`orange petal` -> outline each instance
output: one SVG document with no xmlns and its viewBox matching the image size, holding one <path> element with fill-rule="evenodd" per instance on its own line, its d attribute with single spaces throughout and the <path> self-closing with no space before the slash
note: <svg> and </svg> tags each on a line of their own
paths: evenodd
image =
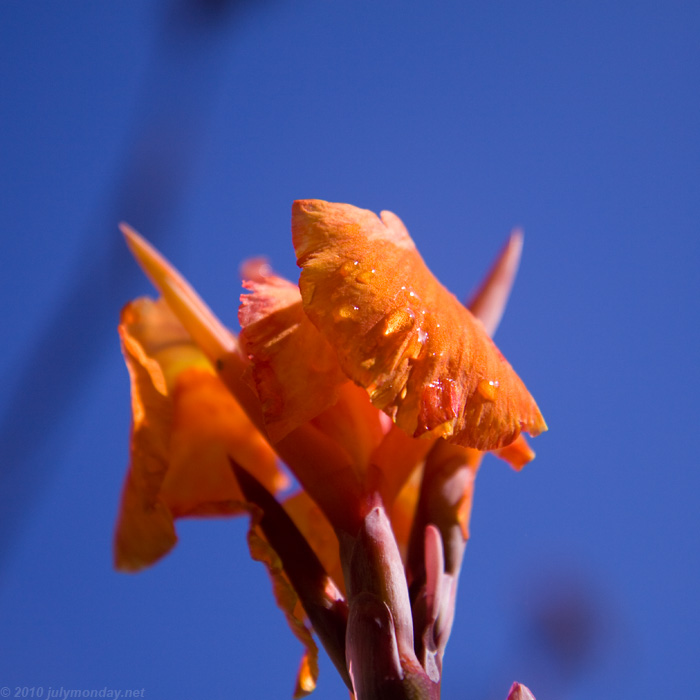
<svg viewBox="0 0 700 700">
<path fill-rule="evenodd" d="M 463 539 L 468 541 L 475 479 L 483 458 L 483 453 L 471 448 L 467 448 L 441 440 L 436 442 L 426 460 L 424 482 L 422 487 L 425 506 L 430 514 L 428 520 L 439 527 L 446 542 L 445 557 L 449 564 L 451 557 L 447 534 L 452 525 L 459 525 Z M 457 573 L 458 567 L 450 573 Z"/>
<path fill-rule="evenodd" d="M 415 469 L 403 486 L 391 506 L 390 515 L 392 526 L 403 562 L 406 562 L 408 546 L 418 501 L 423 473 L 422 465 Z"/>
<path fill-rule="evenodd" d="M 263 429 L 263 421 L 258 400 L 253 390 L 241 379 L 248 364 L 241 355 L 235 335 L 225 327 L 182 275 L 150 244 L 126 224 L 121 224 L 120 228 L 125 236 L 128 246 L 138 262 L 166 300 L 168 305 L 196 345 L 217 369 L 219 375 L 258 429 Z M 251 267 L 262 274 L 263 267 L 259 262 Z"/>
<path fill-rule="evenodd" d="M 131 463 L 124 486 L 114 542 L 115 565 L 120 570 L 135 571 L 151 564 L 169 551 L 177 541 L 171 512 L 159 498 L 159 490 L 168 467 L 169 439 L 172 422 L 172 403 L 167 394 L 167 384 L 160 365 L 146 353 L 144 346 L 131 335 L 128 329 L 136 315 L 135 303 L 126 307 L 122 314 L 122 323 L 119 328 L 123 350 L 130 376 L 133 418 L 131 449 Z"/>
<path fill-rule="evenodd" d="M 303 311 L 300 294 L 297 286 L 277 276 L 270 275 L 243 283 L 250 293 L 242 295 L 239 320 L 243 329 L 240 338 L 241 344 L 253 363 L 252 373 L 258 395 L 262 404 L 266 427 L 273 443 L 277 442 L 293 430 L 316 416 L 337 401 L 339 386 L 347 381 L 336 359 L 335 352 L 309 320 Z"/>
<path fill-rule="evenodd" d="M 385 506 L 391 513 L 394 500 L 415 471 L 417 467 L 421 465 L 432 446 L 432 440 L 419 440 L 411 437 L 395 425 L 393 425 L 371 457 L 371 462 L 379 472 L 377 488 L 381 495 Z"/>
<path fill-rule="evenodd" d="M 284 613 L 290 628 L 293 633 L 304 646 L 305 650 L 298 672 L 294 695 L 294 699 L 305 697 L 315 689 L 318 676 L 318 650 L 310 630 L 303 622 L 303 610 L 299 604 L 298 597 L 286 576 L 280 558 L 264 537 L 257 526 L 256 519 L 259 515 L 259 509 L 253 508 L 250 528 L 248 534 L 248 543 L 251 555 L 254 560 L 262 562 L 266 566 L 272 583 L 274 596 L 278 606 Z"/>
<path fill-rule="evenodd" d="M 428 433 L 451 437 L 455 443 L 488 451 L 511 443 L 523 429 L 535 436 L 547 427 L 531 395 L 475 318 L 429 272 L 401 221 L 392 213 L 383 211 L 381 220 L 371 212 L 343 204 L 331 204 L 317 200 L 295 201 L 292 214 L 293 240 L 301 273 L 300 286 L 305 312 L 335 349 L 342 367 L 349 377 L 368 390 L 373 404 L 388 414 L 404 430 L 415 437 Z"/>
<path fill-rule="evenodd" d="M 240 511 L 241 495 L 230 469 L 228 454 L 249 468 L 273 491 L 285 485 L 285 477 L 277 468 L 274 454 L 217 377 L 205 356 L 197 347 L 163 300 L 140 299 L 125 307 L 119 329 L 132 387 L 133 423 L 130 466 L 124 489 L 115 538 L 115 562 L 118 569 L 135 571 L 153 563 L 170 550 L 177 540 L 172 519 L 183 515 L 230 514 Z"/>
<path fill-rule="evenodd" d="M 527 464 L 535 458 L 535 453 L 528 443 L 524 435 L 521 434 L 514 442 L 507 446 L 494 451 L 493 454 L 509 463 L 512 468 L 519 471 Z"/>
<path fill-rule="evenodd" d="M 376 451 L 386 438 L 385 437 L 379 412 L 370 402 L 365 391 L 347 380 L 337 388 L 338 401 L 313 419 L 312 424 L 345 450 L 348 455 L 358 482 L 361 488 L 375 490 L 374 474 L 367 469 Z"/>
<path fill-rule="evenodd" d="M 190 335 L 211 360 L 215 361 L 225 355 L 236 351 L 237 345 L 235 336 L 227 330 L 186 280 L 165 258 L 131 227 L 122 222 L 120 228 L 132 253 L 156 287 L 164 297 Z"/>
<path fill-rule="evenodd" d="M 216 375 L 209 371 L 191 368 L 179 374 L 173 396 L 174 410 L 170 448 L 169 468 L 161 488 L 161 496 L 176 517 L 188 515 L 221 515 L 241 512 L 242 494 L 231 471 L 229 457 L 248 469 L 273 494 L 287 485 L 287 479 L 279 469 L 275 455 L 260 433 L 254 428 L 239 405 Z"/>
</svg>

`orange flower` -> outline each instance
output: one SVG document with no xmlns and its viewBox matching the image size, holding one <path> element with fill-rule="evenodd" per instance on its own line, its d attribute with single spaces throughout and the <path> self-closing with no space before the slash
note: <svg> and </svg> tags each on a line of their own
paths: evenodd
<svg viewBox="0 0 700 700">
<path fill-rule="evenodd" d="M 373 404 L 388 414 L 407 434 L 419 436 L 432 430 L 463 445 L 486 451 L 511 444 L 523 429 L 534 436 L 547 429 L 542 416 L 523 384 L 473 315 L 430 274 L 398 216 L 384 211 L 381 219 L 371 212 L 342 204 L 331 204 L 317 200 L 295 201 L 292 216 L 293 240 L 301 273 L 300 286 L 305 312 L 335 350 L 346 375 L 369 392 Z"/>
<path fill-rule="evenodd" d="M 377 215 L 346 205 L 307 200 L 293 204 L 292 231 L 301 277 L 299 287 L 276 276 L 257 261 L 247 265 L 239 318 L 242 328 L 240 340 L 224 327 L 179 273 L 129 227 L 122 227 L 131 249 L 164 297 L 156 302 L 141 299 L 126 306 L 119 331 L 132 380 L 133 426 L 131 461 L 117 527 L 115 555 L 118 568 L 136 570 L 154 562 L 173 546 L 175 517 L 251 512 L 250 553 L 269 568 L 277 601 L 306 650 L 297 684 L 296 697 L 311 692 L 317 679 L 316 648 L 304 620 L 313 627 L 357 700 L 374 697 L 384 685 L 366 674 L 376 658 L 380 675 L 410 695 L 439 687 L 444 647 L 450 632 L 457 578 L 468 534 L 474 479 L 484 450 L 492 450 L 518 469 L 535 456 L 520 431 L 536 435 L 547 428 L 534 400 L 490 339 L 500 318 L 517 268 L 522 238 L 513 236 L 471 305 L 480 322 L 430 274 L 398 217 L 387 212 Z M 302 488 L 280 505 L 273 496 L 288 483 L 277 459 L 287 464 Z M 372 633 L 373 619 L 386 619 L 390 635 L 358 647 L 358 639 Z"/>
</svg>

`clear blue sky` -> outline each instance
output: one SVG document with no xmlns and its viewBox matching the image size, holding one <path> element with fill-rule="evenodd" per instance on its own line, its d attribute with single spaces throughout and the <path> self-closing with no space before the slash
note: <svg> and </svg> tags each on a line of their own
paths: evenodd
<svg viewBox="0 0 700 700">
<path fill-rule="evenodd" d="M 0 687 L 143 688 L 148 699 L 289 698 L 301 650 L 274 605 L 264 570 L 247 557 L 243 520 L 181 522 L 181 542 L 171 557 L 139 576 L 118 575 L 111 568 L 111 536 L 128 455 L 129 384 L 115 333 L 120 306 L 151 289 L 126 253 L 116 223 L 125 219 L 154 242 L 177 264 L 226 322 L 235 324 L 240 260 L 263 253 L 286 276 L 296 278 L 289 226 L 291 200 L 312 197 L 395 211 L 403 218 L 429 265 L 450 290 L 463 297 L 472 289 L 514 225 L 526 230 L 522 268 L 497 341 L 536 397 L 551 430 L 534 442 L 538 459 L 518 475 L 490 457 L 480 473 L 455 626 L 446 657 L 444 699 L 500 700 L 514 679 L 528 684 L 540 700 L 610 700 L 689 696 L 699 685 L 700 582 L 697 447 L 700 376 L 700 4 L 694 1 L 530 2 L 299 0 L 118 2 L 1 2 L 0 6 L 0 172 L 2 341 L 0 373 Z M 346 697 L 333 668 L 324 659 L 316 700 Z"/>
</svg>

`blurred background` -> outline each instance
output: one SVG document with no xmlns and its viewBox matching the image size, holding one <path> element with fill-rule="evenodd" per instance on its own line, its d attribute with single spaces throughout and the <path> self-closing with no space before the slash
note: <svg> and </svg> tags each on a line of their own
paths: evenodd
<svg viewBox="0 0 700 700">
<path fill-rule="evenodd" d="M 551 431 L 533 442 L 538 458 L 519 475 L 489 456 L 480 473 L 456 621 L 445 660 L 444 699 L 502 700 L 514 679 L 529 685 L 539 700 L 679 697 L 697 689 L 700 574 L 697 452 L 700 320 L 700 4 L 689 0 L 596 2 L 281 0 L 172 0 L 108 3 L 0 2 L 0 212 L 3 225 L 0 267 L 2 340 L 0 378 L 0 687 L 141 689 L 151 699 L 290 697 L 301 650 L 274 604 L 264 568 L 248 559 L 244 520 L 179 521 L 180 544 L 168 558 L 139 576 L 117 574 L 112 570 L 111 537 L 127 462 L 130 419 L 128 381 L 115 333 L 119 310 L 131 298 L 153 292 L 122 244 L 116 223 L 125 219 L 163 250 L 225 321 L 236 328 L 239 262 L 263 253 L 284 276 L 297 279 L 288 220 L 293 199 L 314 197 L 399 213 L 429 265 L 446 286 L 463 298 L 475 287 L 514 225 L 526 231 L 522 268 L 496 341 L 537 398 Z M 323 656 L 317 700 L 347 697 L 337 673 Z"/>
</svg>

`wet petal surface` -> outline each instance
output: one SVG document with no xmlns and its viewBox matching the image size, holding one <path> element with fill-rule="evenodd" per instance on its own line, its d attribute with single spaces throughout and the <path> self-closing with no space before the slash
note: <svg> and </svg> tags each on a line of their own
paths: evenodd
<svg viewBox="0 0 700 700">
<path fill-rule="evenodd" d="M 393 213 L 382 212 L 381 219 L 372 212 L 343 204 L 332 204 L 318 200 L 295 201 L 292 214 L 292 231 L 298 264 L 302 269 L 300 286 L 305 312 L 337 352 L 339 362 L 348 376 L 367 390 L 374 405 L 388 414 L 408 434 L 418 436 L 428 433 L 452 438 L 457 443 L 484 451 L 511 444 L 522 430 L 536 436 L 547 427 L 528 390 L 488 336 L 481 323 L 436 280 L 425 265 L 403 224 Z"/>
</svg>

